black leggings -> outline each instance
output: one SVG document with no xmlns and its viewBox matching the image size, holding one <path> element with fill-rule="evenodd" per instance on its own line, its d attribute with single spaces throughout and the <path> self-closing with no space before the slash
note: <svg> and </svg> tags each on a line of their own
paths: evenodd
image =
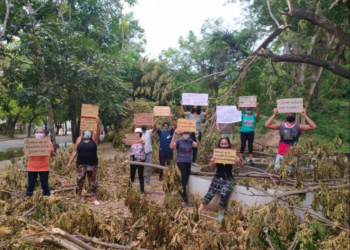
<svg viewBox="0 0 350 250">
<path fill-rule="evenodd" d="M 177 162 L 178 167 L 181 173 L 181 177 L 182 181 L 183 192 L 179 192 L 184 202 L 187 202 L 187 198 L 186 189 L 189 178 L 191 171 L 191 163 L 189 163 Z"/>
<path fill-rule="evenodd" d="M 141 193 L 144 193 L 144 166 L 132 165 L 130 165 L 130 180 L 129 185 L 130 187 L 132 182 L 133 183 L 136 175 L 136 171 L 138 168 L 138 174 L 140 185 L 140 189 Z"/>
<path fill-rule="evenodd" d="M 241 144 L 240 153 L 243 154 L 246 147 L 246 142 L 248 139 L 248 146 L 249 154 L 253 154 L 253 147 L 254 135 L 254 131 L 250 132 L 241 132 Z"/>
<path fill-rule="evenodd" d="M 161 166 L 165 166 L 165 164 L 166 162 L 168 167 L 169 167 L 171 163 L 173 156 L 173 152 L 159 152 L 159 161 Z M 163 170 L 160 170 L 159 173 L 159 177 L 162 178 L 163 176 Z"/>
<path fill-rule="evenodd" d="M 46 196 L 50 196 L 50 191 L 48 181 L 49 175 L 49 171 L 39 172 L 34 172 L 28 171 L 28 185 L 27 189 L 26 196 L 32 196 L 34 191 L 37 179 L 39 173 L 41 186 L 43 190 L 43 195 Z"/>
</svg>

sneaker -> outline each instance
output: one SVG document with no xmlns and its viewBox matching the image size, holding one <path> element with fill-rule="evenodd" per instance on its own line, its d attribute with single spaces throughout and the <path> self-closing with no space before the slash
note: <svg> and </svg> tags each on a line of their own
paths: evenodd
<svg viewBox="0 0 350 250">
<path fill-rule="evenodd" d="M 221 222 L 224 216 L 224 212 L 223 211 L 219 211 L 218 214 L 218 220 Z"/>
<path fill-rule="evenodd" d="M 200 167 L 199 166 L 197 163 L 192 163 L 192 166 L 196 167 Z"/>
<path fill-rule="evenodd" d="M 95 200 L 93 201 L 94 205 L 99 206 L 100 204 L 101 203 L 97 200 Z"/>
<path fill-rule="evenodd" d="M 186 201 L 185 204 L 187 207 L 192 207 L 195 205 L 191 202 Z"/>
<path fill-rule="evenodd" d="M 249 162 L 251 166 L 254 166 L 255 164 L 252 158 L 251 160 L 250 158 Z"/>
</svg>

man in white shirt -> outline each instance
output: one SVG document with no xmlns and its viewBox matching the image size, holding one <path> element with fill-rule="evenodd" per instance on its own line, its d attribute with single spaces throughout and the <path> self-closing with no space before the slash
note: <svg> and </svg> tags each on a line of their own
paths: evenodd
<svg viewBox="0 0 350 250">
<path fill-rule="evenodd" d="M 146 152 L 145 158 L 145 162 L 148 163 L 152 163 L 152 156 L 153 158 L 152 151 L 152 137 L 156 131 L 157 129 L 156 124 L 153 124 L 153 129 L 151 129 L 147 130 L 147 126 L 146 125 L 142 125 L 141 127 L 142 131 L 142 139 L 145 139 L 145 154 Z M 146 184 L 149 185 L 150 185 L 151 175 L 152 172 L 151 167 L 146 167 Z M 132 127 L 132 133 L 134 133 L 136 124 L 133 124 Z"/>
</svg>

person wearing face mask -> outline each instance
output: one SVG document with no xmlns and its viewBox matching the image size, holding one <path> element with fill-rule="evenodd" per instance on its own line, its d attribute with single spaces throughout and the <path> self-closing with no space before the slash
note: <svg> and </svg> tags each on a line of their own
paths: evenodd
<svg viewBox="0 0 350 250">
<path fill-rule="evenodd" d="M 253 111 L 252 107 L 246 107 L 245 110 L 245 114 L 242 115 L 241 139 L 240 156 L 240 161 L 243 162 L 243 157 L 246 146 L 246 142 L 248 141 L 249 162 L 254 167 L 253 154 L 254 130 L 256 119 L 260 113 L 259 109 L 259 105 L 260 104 L 256 103 L 256 114 L 253 113 Z M 239 111 L 239 103 L 237 103 L 237 108 Z"/>
<path fill-rule="evenodd" d="M 206 111 L 204 112 L 201 111 L 201 107 L 196 105 L 194 106 L 192 106 L 191 112 L 185 112 L 182 103 L 182 99 L 180 103 L 181 105 L 181 114 L 184 116 L 186 116 L 186 119 L 193 120 L 197 121 L 196 122 L 196 130 L 198 131 L 199 135 L 199 141 L 201 141 L 202 134 L 201 132 L 201 128 L 202 120 L 208 115 L 209 111 L 210 100 L 209 102 L 208 100 L 208 104 L 206 108 Z M 192 165 L 196 167 L 198 167 L 198 164 L 196 163 L 197 159 L 197 148 L 194 148 L 193 150 L 192 161 Z M 191 133 L 190 136 L 190 138 L 194 141 L 196 140 L 195 135 L 195 133 Z"/>
<path fill-rule="evenodd" d="M 219 215 L 218 219 L 221 221 L 224 215 L 224 211 L 227 206 L 230 194 L 233 190 L 236 184 L 236 182 L 232 173 L 233 164 L 226 164 L 216 163 L 214 157 L 213 157 L 210 164 L 209 168 L 212 172 L 216 167 L 216 172 L 213 178 L 208 191 L 204 198 L 204 203 L 201 204 L 198 210 L 199 214 L 209 204 L 216 194 L 220 194 L 219 211 Z M 219 141 L 217 147 L 225 149 L 230 149 L 231 147 L 230 141 L 228 137 L 222 137 Z M 240 168 L 244 168 L 244 164 L 240 161 L 238 157 L 236 157 L 236 163 Z"/>
<path fill-rule="evenodd" d="M 167 163 L 167 166 L 170 166 L 173 156 L 173 150 L 169 146 L 173 136 L 174 132 L 174 129 L 175 131 L 177 127 L 176 118 L 175 120 L 171 114 L 170 116 L 173 121 L 173 129 L 172 127 L 169 131 L 169 124 L 168 122 L 164 122 L 162 128 L 162 130 L 158 128 L 157 130 L 157 134 L 158 134 L 160 139 L 159 154 L 159 161 L 161 166 L 165 166 L 165 163 Z M 163 170 L 159 170 L 159 181 L 163 181 Z"/>
<path fill-rule="evenodd" d="M 139 133 L 140 137 L 140 143 L 138 144 L 133 144 L 131 145 L 130 156 L 130 160 L 133 161 L 141 162 L 145 162 L 145 156 L 146 158 L 145 149 L 145 141 L 142 137 L 142 129 L 140 128 L 136 128 L 134 133 Z M 140 186 L 140 191 L 142 195 L 144 192 L 144 175 L 143 177 L 144 170 L 144 166 L 134 165 L 130 164 L 130 178 L 129 187 L 131 187 L 136 175 L 136 171 L 138 170 L 138 174 Z M 126 138 L 121 141 L 125 144 L 126 144 Z"/>
<path fill-rule="evenodd" d="M 88 176 L 91 192 L 93 202 L 96 206 L 101 205 L 97 199 L 96 195 L 96 191 L 98 186 L 97 181 L 98 162 L 97 151 L 97 146 L 100 136 L 100 131 L 99 118 L 96 119 L 97 130 L 93 135 L 91 131 L 83 131 L 82 135 L 77 138 L 74 149 L 71 156 L 66 168 L 69 172 L 71 164 L 78 154 L 76 165 L 76 174 L 77 182 L 76 193 L 81 197 L 86 176 Z"/>
<path fill-rule="evenodd" d="M 313 130 L 317 128 L 316 124 L 307 116 L 305 110 L 302 111 L 301 114 L 305 119 L 309 125 L 302 125 L 295 123 L 296 113 L 286 113 L 286 122 L 278 124 L 272 124 L 275 117 L 278 113 L 278 109 L 274 108 L 272 116 L 268 120 L 265 124 L 265 127 L 272 130 L 280 130 L 280 139 L 278 147 L 278 152 L 276 157 L 274 170 L 280 169 L 280 160 L 282 160 L 284 155 L 290 150 L 290 147 L 297 143 L 302 131 L 309 131 Z M 296 154 L 294 158 L 298 164 L 299 158 Z M 288 170 L 291 171 L 291 166 L 289 166 Z"/>
<path fill-rule="evenodd" d="M 199 135 L 198 131 L 195 132 L 196 141 L 190 140 L 190 132 L 180 132 L 181 139 L 175 139 L 179 132 L 175 129 L 174 135 L 171 141 L 170 146 L 171 149 L 177 148 L 177 164 L 179 169 L 181 173 L 181 176 L 183 191 L 179 192 L 186 206 L 191 207 L 193 206 L 193 203 L 188 201 L 187 194 L 187 185 L 191 171 L 191 155 L 194 148 L 198 148 L 200 146 Z"/>
<path fill-rule="evenodd" d="M 145 154 L 146 152 L 145 158 L 145 162 L 148 163 L 152 163 L 152 156 L 153 158 L 152 149 L 152 137 L 156 131 L 156 123 L 153 124 L 153 129 L 151 129 L 147 130 L 147 126 L 146 125 L 142 125 L 141 127 L 142 133 L 142 139 L 146 140 L 145 141 Z M 151 167 L 146 167 L 146 184 L 150 186 L 151 176 L 152 171 Z M 133 123 L 132 128 L 132 133 L 134 133 L 136 124 Z"/>
<path fill-rule="evenodd" d="M 38 174 L 40 177 L 40 181 L 44 196 L 50 196 L 50 190 L 48 181 L 49 177 L 49 156 L 30 156 L 28 160 L 27 168 L 28 178 L 28 183 L 26 195 L 28 197 L 32 196 L 36 185 L 37 178 Z M 36 139 L 39 139 L 44 138 L 44 129 L 40 127 L 34 129 L 34 135 Z M 54 151 L 54 148 L 52 143 L 50 141 L 50 156 L 53 157 L 56 155 Z"/>
</svg>

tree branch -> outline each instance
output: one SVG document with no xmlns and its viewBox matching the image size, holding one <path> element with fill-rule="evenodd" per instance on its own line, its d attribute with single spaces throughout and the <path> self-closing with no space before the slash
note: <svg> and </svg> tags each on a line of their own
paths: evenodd
<svg viewBox="0 0 350 250">
<path fill-rule="evenodd" d="M 280 25 L 278 21 L 274 16 L 272 13 L 270 4 L 270 0 L 266 0 L 268 9 L 270 16 L 274 21 L 276 23 L 277 27 L 280 27 Z"/>
<path fill-rule="evenodd" d="M 124 50 L 125 46 L 124 29 L 123 17 L 123 13 L 122 12 L 123 8 L 118 0 L 115 0 L 117 5 L 120 10 L 121 29 L 122 35 L 121 33 L 122 37 L 122 43 L 121 54 L 119 63 L 119 67 L 121 67 L 122 66 Z"/>
<path fill-rule="evenodd" d="M 265 49 L 262 49 L 256 53 L 258 56 L 270 59 L 273 62 L 283 62 L 300 63 L 304 63 L 320 67 L 327 69 L 337 75 L 341 76 L 345 78 L 350 79 L 350 71 L 343 67 L 338 64 L 337 62 L 324 60 L 310 55 L 300 54 L 290 54 L 278 55 L 274 54 L 270 51 Z"/>
<path fill-rule="evenodd" d="M 3 27 L 0 34 L 0 39 L 3 35 L 4 36 L 6 30 L 7 22 L 9 17 L 10 9 L 10 5 L 8 1 L 9 0 L 5 0 L 6 8 L 6 13 L 3 24 Z"/>
<path fill-rule="evenodd" d="M 299 9 L 296 5 L 294 1 L 295 0 L 287 0 L 287 1 L 289 8 L 289 13 L 287 13 L 280 11 L 281 14 L 284 15 L 288 16 L 292 18 L 301 19 L 308 21 L 314 25 L 318 26 L 322 28 L 339 39 L 342 43 L 348 47 L 350 47 L 350 43 L 349 34 L 344 31 L 337 25 L 325 17 L 323 16 L 318 15 L 312 12 Z"/>
</svg>

